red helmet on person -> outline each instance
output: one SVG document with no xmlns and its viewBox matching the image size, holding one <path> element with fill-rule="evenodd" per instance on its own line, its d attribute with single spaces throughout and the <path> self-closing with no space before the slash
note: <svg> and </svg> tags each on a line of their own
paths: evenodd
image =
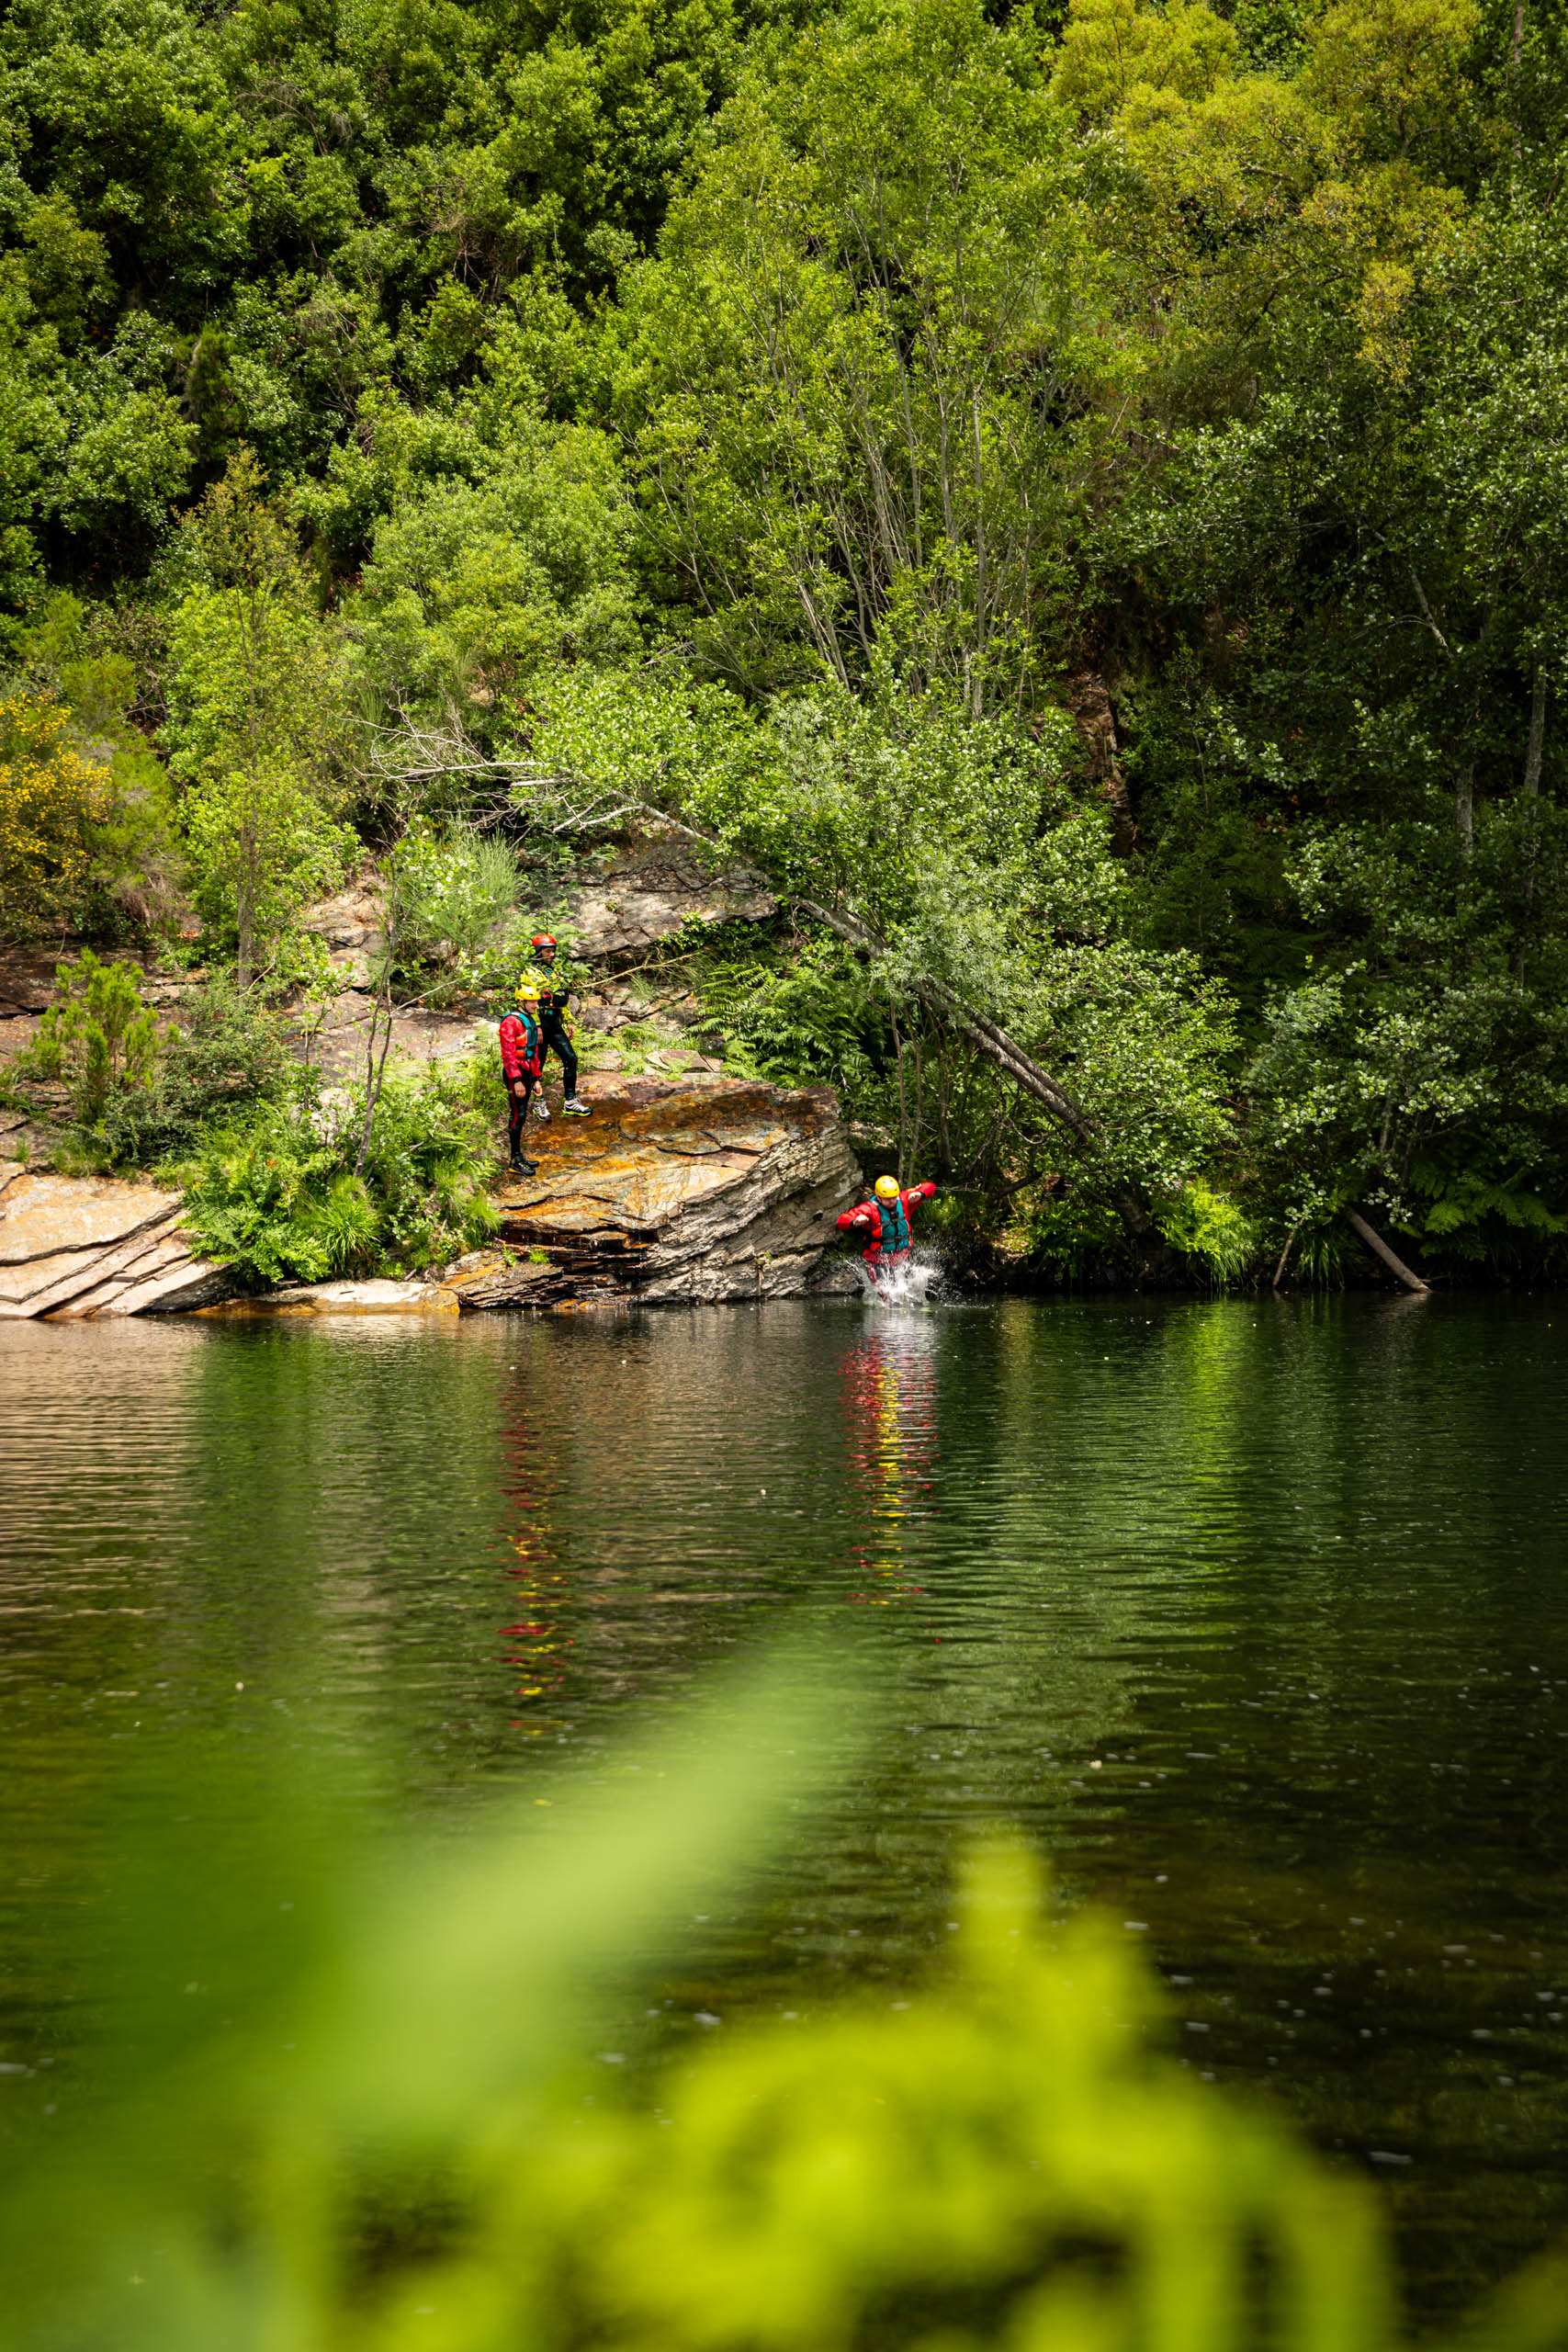
<svg viewBox="0 0 1568 2352">
<path fill-rule="evenodd" d="M 556 951 L 558 942 L 554 936 L 547 934 L 535 935 L 531 940 L 530 944 L 536 951 Z"/>
</svg>

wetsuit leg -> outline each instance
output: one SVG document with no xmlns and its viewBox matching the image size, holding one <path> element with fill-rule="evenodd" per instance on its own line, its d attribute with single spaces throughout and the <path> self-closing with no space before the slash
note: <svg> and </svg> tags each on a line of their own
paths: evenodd
<svg viewBox="0 0 1568 2352">
<path fill-rule="evenodd" d="M 509 1146 L 511 1159 L 526 1158 L 522 1142 L 527 1113 L 532 1099 L 533 1086 L 529 1081 L 521 1096 L 509 1090 Z"/>
<path fill-rule="evenodd" d="M 563 1027 L 555 1023 L 546 1028 L 544 1035 L 544 1052 L 554 1051 L 560 1062 L 564 1092 L 567 1100 L 575 1097 L 577 1090 L 578 1062 L 574 1048 Z"/>
</svg>

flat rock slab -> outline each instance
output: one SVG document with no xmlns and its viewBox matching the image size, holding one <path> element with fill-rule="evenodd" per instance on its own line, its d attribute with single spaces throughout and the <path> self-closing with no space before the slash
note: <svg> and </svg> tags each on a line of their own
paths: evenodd
<svg viewBox="0 0 1568 2352">
<path fill-rule="evenodd" d="M 181 1195 L 113 1179 L 78 1179 L 12 1170 L 0 1176 L 0 1319 L 80 1319 L 170 1310 L 215 1300 L 235 1286 L 227 1270 L 197 1258 L 178 1225 Z"/>
<path fill-rule="evenodd" d="M 81 1180 L 22 1170 L 12 1174 L 0 1192 L 0 1319 L 35 1318 L 143 1254 L 140 1245 L 169 1231 L 179 1207 L 180 1195 L 109 1179 Z"/>
<path fill-rule="evenodd" d="M 112 1179 L 75 1179 L 51 1174 L 30 1175 L 23 1171 L 0 1193 L 0 1268 L 8 1269 L 68 1251 L 101 1249 L 127 1239 L 169 1216 L 179 1205 L 180 1194 Z"/>
<path fill-rule="evenodd" d="M 767 1154 L 791 1140 L 837 1125 L 836 1102 L 826 1090 L 789 1092 L 755 1081 L 693 1074 L 682 1080 L 626 1078 L 597 1072 L 582 1080 L 581 1092 L 592 1106 L 589 1118 L 529 1124 L 525 1148 L 539 1159 L 537 1177 L 509 1179 L 496 1196 L 506 1240 L 525 1247 L 547 1238 L 596 1235 L 609 1228 L 649 1239 L 708 1196 L 746 1182 Z"/>
<path fill-rule="evenodd" d="M 835 1269 L 823 1256 L 835 1236 L 833 1217 L 858 1187 L 859 1174 L 829 1090 L 781 1090 L 765 1083 L 707 1074 L 630 1080 L 600 1070 L 581 1081 L 589 1117 L 530 1125 L 526 1148 L 540 1164 L 536 1177 L 507 1179 L 497 1195 L 503 1247 L 454 1265 L 446 1275 L 465 1308 L 609 1304 L 633 1296 L 663 1301 L 791 1295 L 831 1283 Z"/>
<path fill-rule="evenodd" d="M 457 1293 L 444 1284 L 387 1279 L 362 1281 L 342 1281 L 309 1285 L 295 1285 L 262 1295 L 231 1299 L 197 1310 L 208 1315 L 242 1316 L 301 1316 L 415 1314 L 454 1314 L 459 1310 Z"/>
</svg>

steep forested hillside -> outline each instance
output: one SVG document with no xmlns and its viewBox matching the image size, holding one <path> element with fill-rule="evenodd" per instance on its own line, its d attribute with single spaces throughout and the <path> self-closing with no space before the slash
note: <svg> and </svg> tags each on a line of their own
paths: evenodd
<svg viewBox="0 0 1568 2352">
<path fill-rule="evenodd" d="M 0 888 L 9 934 L 177 935 L 274 989 L 316 977 L 292 915 L 371 847 L 409 877 L 408 985 L 454 959 L 502 980 L 506 930 L 473 918 L 494 902 L 496 828 L 515 848 L 525 914 L 594 833 L 652 808 L 766 867 L 792 910 L 773 938 L 706 955 L 697 974 L 734 1052 L 782 1075 L 828 1076 L 981 1227 L 1061 1272 L 1134 1262 L 1162 1242 L 1213 1273 L 1338 1268 L 1354 1208 L 1428 1268 L 1549 1269 L 1568 1227 L 1568 998 L 1561 696 L 1568 673 L 1568 25 L 1560 6 L 1484 0 L 1077 0 L 1062 14 L 948 0 L 735 7 L 728 0 L 13 0 L 0 32 L 0 580 L 8 684 L 0 715 Z"/>
</svg>

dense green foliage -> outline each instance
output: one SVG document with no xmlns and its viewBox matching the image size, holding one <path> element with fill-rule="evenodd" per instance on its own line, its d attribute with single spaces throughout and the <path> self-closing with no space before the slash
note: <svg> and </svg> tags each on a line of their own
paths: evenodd
<svg viewBox="0 0 1568 2352">
<path fill-rule="evenodd" d="M 66 1095 L 62 1149 L 70 1165 L 149 1169 L 186 1191 L 182 1225 L 202 1252 L 257 1286 L 351 1274 L 399 1273 L 447 1261 L 491 1236 L 497 1223 L 486 1194 L 503 1095 L 490 1059 L 388 1070 L 367 1119 L 365 1084 L 327 1090 L 310 1063 L 296 1058 L 282 1018 L 221 972 L 186 991 L 178 1021 L 163 1028 L 144 1003 L 135 966 L 98 960 L 91 949 L 57 969 L 59 995 L 30 1049 L 15 1065 L 10 1091 L 19 1103 L 37 1108 L 37 1088 L 62 1082 Z"/>
<path fill-rule="evenodd" d="M 168 910 L 166 821 L 139 900 L 83 782 L 106 697 L 167 765 L 188 899 L 212 952 L 284 981 L 308 970 L 290 919 L 357 851 L 403 834 L 462 849 L 467 923 L 446 925 L 430 854 L 403 969 L 479 967 L 508 912 L 462 828 L 494 821 L 513 776 L 526 898 L 555 879 L 560 848 L 649 805 L 764 866 L 794 903 L 789 1007 L 769 1056 L 770 949 L 721 1018 L 781 1072 L 835 1077 L 858 1113 L 1062 1267 L 1145 1261 L 1159 1237 L 1217 1276 L 1332 1261 L 1350 1206 L 1396 1228 L 1426 1266 L 1551 1264 L 1568 1213 L 1568 844 L 1559 715 L 1568 677 L 1568 239 L 1556 200 L 1568 144 L 1568 21 L 1558 0 L 1072 0 L 1063 12 L 985 12 L 976 0 L 688 0 L 547 7 L 245 4 L 215 18 L 180 0 L 18 0 L 0 31 L 7 144 L 0 157 L 0 577 L 18 695 L 53 695 L 73 723 L 46 757 L 63 847 L 26 852 L 39 905 Z M 1000 1029 L 1068 1105 L 988 1058 L 956 1008 Z"/>
<path fill-rule="evenodd" d="M 77 2342 L 112 2351 L 281 2343 L 306 2352 L 503 2352 L 610 2346 L 668 2352 L 797 2352 L 919 2343 L 1026 2352 L 1393 2351 L 1402 2340 L 1380 2207 L 1368 2183 L 1330 2168 L 1276 2116 L 1208 2086 L 1170 2048 L 1158 1984 L 1119 1922 L 1043 1913 L 1032 1859 L 1010 1846 L 971 1857 L 950 1959 L 929 1986 L 868 1993 L 794 2021 L 730 2019 L 697 2051 L 658 2058 L 637 2019 L 662 1967 L 676 1966 L 692 1901 L 734 1896 L 735 1863 L 797 1813 L 818 1736 L 757 1681 L 729 1692 L 702 1742 L 670 1740 L 607 1799 L 519 1792 L 454 1840 L 367 1883 L 340 1829 L 299 1804 L 282 1755 L 253 1736 L 246 1786 L 141 1792 L 143 1849 L 116 1888 L 124 1976 L 108 2014 L 134 2019 L 40 2131 L 18 2120 L 0 2158 L 7 2184 L 0 2233 L 7 2344 L 26 2352 Z M 1547 2352 L 1563 2341 L 1562 2267 L 1548 2257 L 1525 2272 L 1459 2339 L 1477 2352 Z"/>
<path fill-rule="evenodd" d="M 452 1259 L 493 1234 L 497 1221 L 484 1191 L 493 1160 L 494 1110 L 485 1102 L 489 1067 L 454 1071 L 435 1066 L 414 1076 L 393 1069 L 378 1091 L 367 1145 L 363 1086 L 326 1107 L 308 1084 L 293 1083 L 281 1102 L 249 1111 L 231 1126 L 204 1131 L 191 1158 L 169 1170 L 185 1186 L 184 1226 L 204 1254 L 259 1285 L 352 1275 L 400 1273 Z"/>
</svg>

